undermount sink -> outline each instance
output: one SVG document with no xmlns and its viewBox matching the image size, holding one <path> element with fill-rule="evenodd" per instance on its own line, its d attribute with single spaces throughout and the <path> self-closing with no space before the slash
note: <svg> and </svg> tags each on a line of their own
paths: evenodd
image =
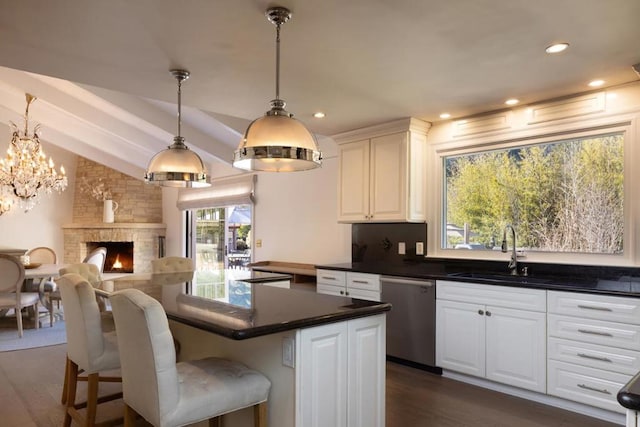
<svg viewBox="0 0 640 427">
<path fill-rule="evenodd" d="M 488 281 L 508 283 L 537 284 L 547 284 L 552 283 L 552 280 L 546 279 L 536 278 L 528 276 L 521 276 L 496 273 L 472 273 L 464 272 L 462 273 L 452 273 L 447 275 L 450 277 L 456 277 Z"/>
</svg>

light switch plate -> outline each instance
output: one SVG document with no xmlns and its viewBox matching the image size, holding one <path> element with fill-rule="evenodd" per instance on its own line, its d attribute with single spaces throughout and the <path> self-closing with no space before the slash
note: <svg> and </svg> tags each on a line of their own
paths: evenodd
<svg viewBox="0 0 640 427">
<path fill-rule="evenodd" d="M 424 243 L 422 242 L 416 242 L 416 255 L 424 255 Z"/>
<path fill-rule="evenodd" d="M 403 255 L 407 254 L 406 253 L 406 246 L 405 242 L 399 242 L 398 245 L 398 254 Z"/>
<path fill-rule="evenodd" d="M 291 368 L 295 368 L 295 338 L 290 336 L 286 336 L 288 337 L 283 337 L 282 350 L 282 364 Z"/>
</svg>

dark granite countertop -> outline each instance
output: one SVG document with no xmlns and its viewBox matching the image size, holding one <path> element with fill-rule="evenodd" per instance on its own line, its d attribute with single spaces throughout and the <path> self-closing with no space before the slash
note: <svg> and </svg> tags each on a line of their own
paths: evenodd
<svg viewBox="0 0 640 427">
<path fill-rule="evenodd" d="M 618 392 L 617 397 L 618 402 L 624 407 L 628 409 L 640 411 L 640 373 L 638 373 Z"/>
<path fill-rule="evenodd" d="M 526 276 L 510 276 L 506 270 L 507 262 L 463 260 L 434 259 L 423 261 L 412 260 L 401 263 L 369 262 L 365 263 L 348 263 L 328 265 L 317 265 L 316 268 L 367 273 L 394 276 L 438 280 L 451 280 L 503 286 L 512 286 L 541 289 L 640 297 L 640 269 L 628 267 L 612 267 L 521 263 L 521 267 L 527 267 L 530 273 Z"/>
<path fill-rule="evenodd" d="M 280 274 L 257 272 L 253 272 L 246 278 L 238 278 L 230 281 L 226 298 L 213 299 L 184 294 L 178 295 L 176 303 L 164 304 L 169 319 L 233 339 L 240 340 L 290 330 L 309 327 L 382 313 L 391 309 L 391 305 L 387 303 L 373 302 L 321 294 L 306 290 L 282 288 L 268 285 L 268 282 L 285 278 L 291 276 Z"/>
</svg>

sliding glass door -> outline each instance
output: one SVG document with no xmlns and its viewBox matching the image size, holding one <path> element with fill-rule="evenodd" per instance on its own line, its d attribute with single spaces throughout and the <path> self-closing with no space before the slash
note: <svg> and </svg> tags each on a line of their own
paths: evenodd
<svg viewBox="0 0 640 427">
<path fill-rule="evenodd" d="M 195 261 L 196 271 L 192 285 L 191 294 L 212 298 L 225 298 L 227 291 L 225 287 L 225 277 L 233 276 L 234 271 L 247 270 L 251 259 L 252 238 L 251 234 L 252 222 L 252 204 L 212 208 L 192 209 L 191 239 L 190 246 Z"/>
</svg>

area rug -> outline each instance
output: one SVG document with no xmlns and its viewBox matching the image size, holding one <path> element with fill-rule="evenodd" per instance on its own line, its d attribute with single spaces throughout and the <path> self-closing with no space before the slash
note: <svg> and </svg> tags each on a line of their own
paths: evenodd
<svg viewBox="0 0 640 427">
<path fill-rule="evenodd" d="M 17 329 L 16 320 L 13 316 L 0 318 L 0 352 L 11 351 L 42 347 L 66 343 L 66 334 L 65 325 L 61 315 L 56 312 L 56 319 L 52 328 L 49 324 L 48 315 L 41 317 L 41 327 L 37 329 L 33 328 L 29 320 L 24 319 L 23 326 L 26 326 L 23 330 L 24 334 L 22 338 L 19 338 Z"/>
</svg>

